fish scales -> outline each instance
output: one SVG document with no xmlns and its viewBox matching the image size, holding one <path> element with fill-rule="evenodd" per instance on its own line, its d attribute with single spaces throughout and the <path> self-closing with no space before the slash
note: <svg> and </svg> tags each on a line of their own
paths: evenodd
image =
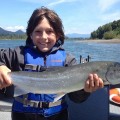
<svg viewBox="0 0 120 120">
<path fill-rule="evenodd" d="M 67 93 L 80 90 L 84 88 L 84 84 L 87 78 L 90 73 L 96 73 L 97 75 L 103 79 L 105 85 L 112 84 L 119 84 L 120 82 L 120 63 L 116 62 L 108 61 L 98 61 L 94 62 L 90 62 L 76 65 L 68 67 L 55 67 L 54 69 L 50 69 L 42 72 L 32 72 L 24 71 L 12 72 L 8 74 L 11 76 L 12 81 L 15 86 L 15 96 L 22 95 L 20 94 L 25 94 L 30 92 L 40 94 L 44 93 L 45 94 Z"/>
</svg>

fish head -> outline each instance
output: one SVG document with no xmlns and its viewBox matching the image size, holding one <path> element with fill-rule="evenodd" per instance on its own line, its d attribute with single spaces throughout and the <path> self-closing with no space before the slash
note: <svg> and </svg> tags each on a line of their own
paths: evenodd
<svg viewBox="0 0 120 120">
<path fill-rule="evenodd" d="M 116 84 L 120 84 L 120 63 L 115 62 L 115 63 L 112 64 L 108 67 L 106 75 L 106 79 L 108 80 L 110 84 L 115 85 Z"/>
</svg>

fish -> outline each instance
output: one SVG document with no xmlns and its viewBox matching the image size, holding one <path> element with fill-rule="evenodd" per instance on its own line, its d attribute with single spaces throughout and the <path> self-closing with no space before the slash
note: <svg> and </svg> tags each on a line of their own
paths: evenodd
<svg viewBox="0 0 120 120">
<path fill-rule="evenodd" d="M 110 85 L 120 84 L 120 64 L 119 62 L 109 61 L 95 61 L 91 62 L 80 64 L 75 65 L 67 67 L 55 67 L 54 69 L 52 68 L 48 70 L 41 72 L 20 71 L 19 71 L 7 73 L 11 77 L 13 85 L 15 86 L 14 91 L 14 97 L 24 94 L 28 93 L 43 94 L 58 94 L 62 93 L 65 94 L 76 91 L 81 90 L 84 88 L 85 81 L 87 80 L 88 76 L 90 73 L 94 73 L 98 74 L 99 77 L 103 79 L 104 85 Z"/>
</svg>

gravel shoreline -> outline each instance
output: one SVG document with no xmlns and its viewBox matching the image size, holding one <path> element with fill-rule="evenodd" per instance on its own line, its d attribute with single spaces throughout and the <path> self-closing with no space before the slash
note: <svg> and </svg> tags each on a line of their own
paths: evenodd
<svg viewBox="0 0 120 120">
<path fill-rule="evenodd" d="M 94 40 L 80 40 L 77 42 L 88 42 L 89 44 L 89 42 L 102 43 L 119 43 L 120 45 L 120 39 L 111 39 L 107 40 L 103 39 L 99 40 L 100 39 L 96 39 Z"/>
</svg>

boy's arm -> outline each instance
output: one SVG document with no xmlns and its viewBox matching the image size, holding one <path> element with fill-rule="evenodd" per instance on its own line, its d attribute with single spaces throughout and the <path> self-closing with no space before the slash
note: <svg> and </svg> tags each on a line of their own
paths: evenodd
<svg viewBox="0 0 120 120">
<path fill-rule="evenodd" d="M 88 92 L 83 91 L 85 90 L 78 90 L 80 91 L 76 91 L 74 92 L 68 93 L 69 98 L 74 102 L 79 103 L 85 101 L 90 95 L 90 93 Z M 65 62 L 65 66 L 70 66 L 78 64 L 77 63 L 77 61 L 73 55 L 69 54 L 67 54 L 66 61 Z"/>
</svg>

